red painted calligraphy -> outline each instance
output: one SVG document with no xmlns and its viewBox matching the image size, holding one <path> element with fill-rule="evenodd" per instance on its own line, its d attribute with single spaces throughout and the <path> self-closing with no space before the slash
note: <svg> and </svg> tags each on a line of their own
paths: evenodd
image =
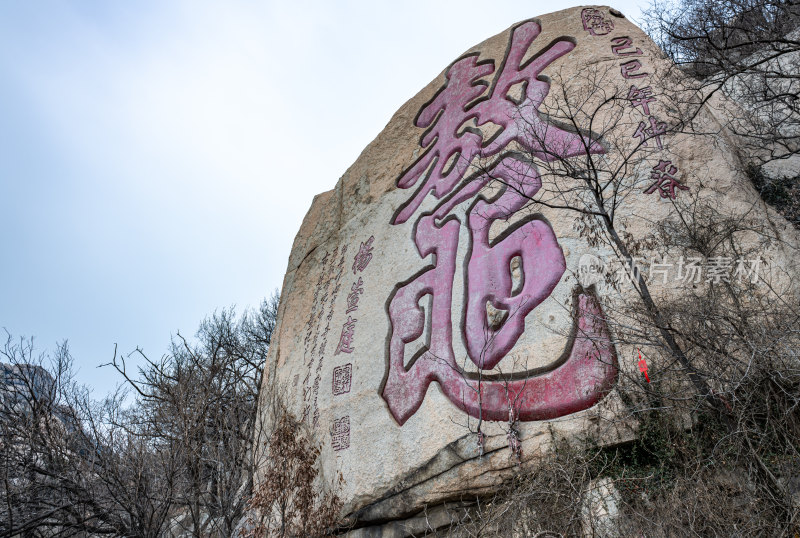
<svg viewBox="0 0 800 538">
<path fill-rule="evenodd" d="M 358 309 L 358 305 L 359 297 L 363 292 L 363 281 L 361 277 L 359 277 L 358 281 L 351 286 L 351 291 L 347 297 L 347 308 L 345 313 L 348 314 Z"/>
<path fill-rule="evenodd" d="M 622 76 L 627 79 L 640 78 L 649 76 L 649 74 L 645 72 L 638 72 L 642 67 L 641 61 L 637 60 L 632 60 L 627 62 L 620 64 L 620 68 Z"/>
<path fill-rule="evenodd" d="M 677 167 L 672 164 L 670 160 L 659 160 L 659 164 L 652 168 L 651 179 L 655 181 L 651 186 L 644 190 L 645 195 L 658 191 L 661 198 L 670 198 L 674 200 L 676 197 L 676 189 L 689 191 L 689 187 L 682 184 L 674 177 L 678 171 Z"/>
<path fill-rule="evenodd" d="M 520 420 L 539 420 L 569 414 L 594 405 L 616 381 L 616 359 L 598 303 L 590 295 L 580 294 L 575 298 L 577 336 L 570 342 L 566 361 L 547 372 L 509 381 L 488 381 L 462 370 L 456 363 L 453 348 L 452 305 L 461 221 L 452 213 L 459 204 L 476 199 L 466 212 L 470 254 L 465 269 L 465 309 L 461 331 L 470 359 L 481 370 L 493 369 L 513 347 L 525 330 L 525 316 L 549 296 L 565 272 L 566 262 L 552 228 L 544 219 L 524 219 L 504 232 L 500 239 L 488 240 L 493 221 L 505 220 L 523 208 L 542 186 L 535 165 L 509 155 L 501 158 L 488 172 L 463 183 L 466 166 L 476 155 L 495 156 L 514 141 L 540 159 L 548 161 L 587 153 L 603 153 L 603 148 L 591 138 L 547 123 L 537 112 L 550 87 L 540 74 L 545 67 L 574 48 L 572 40 L 557 38 L 524 65 L 522 59 L 541 30 L 537 23 L 529 21 L 514 28 L 505 62 L 486 97 L 473 103 L 486 89 L 477 79 L 494 71 L 492 64 L 478 64 L 474 55 L 459 60 L 448 70 L 447 83 L 420 112 L 415 124 L 428 128 L 420 143 L 429 150 L 397 180 L 400 188 L 411 188 L 422 178 L 423 184 L 395 216 L 393 224 L 408 221 L 430 191 L 438 198 L 453 193 L 433 211 L 419 216 L 414 227 L 414 241 L 421 258 L 433 255 L 434 262 L 409 280 L 398 285 L 389 302 L 390 333 L 388 370 L 382 393 L 393 416 L 401 425 L 417 411 L 431 382 L 436 380 L 452 403 L 469 414 L 489 420 L 507 420 L 515 405 Z M 457 131 L 467 119 L 475 119 L 478 126 L 491 121 L 504 129 L 485 145 L 479 131 Z M 428 324 L 430 342 L 412 364 L 405 366 L 405 348 L 422 337 Z M 519 257 L 524 278 L 520 290 L 513 289 L 510 261 Z M 490 200 L 478 194 L 493 180 L 509 186 Z M 490 323 L 487 317 L 487 305 L 509 313 L 501 323 Z M 520 82 L 526 83 L 521 101 L 509 98 L 508 92 Z M 419 305 L 424 296 L 431 296 L 430 311 Z M 455 164 L 445 170 L 444 164 L 456 156 Z"/>
<path fill-rule="evenodd" d="M 403 223 L 413 215 L 429 192 L 439 199 L 450 193 L 463 178 L 475 156 L 490 157 L 496 155 L 512 142 L 516 142 L 535 156 L 546 161 L 556 160 L 559 155 L 581 151 L 588 145 L 591 152 L 601 152 L 602 148 L 596 142 L 546 123 L 540 116 L 538 109 L 548 92 L 549 84 L 538 76 L 546 66 L 574 49 L 575 45 L 571 40 L 560 38 L 552 42 L 532 59 L 523 64 L 522 60 L 527 50 L 541 30 L 536 23 L 527 22 L 514 29 L 508 55 L 501 70 L 497 75 L 489 95 L 482 99 L 476 99 L 486 91 L 486 85 L 479 80 L 495 71 L 492 64 L 477 62 L 477 55 L 471 55 L 456 61 L 447 71 L 447 84 L 420 111 L 415 121 L 416 125 L 427 129 L 421 138 L 420 145 L 427 150 L 397 181 L 398 186 L 405 189 L 413 187 L 421 180 L 423 185 L 395 216 L 393 224 Z M 502 127 L 500 133 L 485 144 L 479 127 L 492 124 Z M 525 82 L 522 102 L 516 102 L 508 96 L 511 87 Z M 464 122 L 476 121 L 477 128 L 458 132 Z"/>
<path fill-rule="evenodd" d="M 366 268 L 372 258 L 372 244 L 374 240 L 374 236 L 371 236 L 366 242 L 362 242 L 358 252 L 356 255 L 352 266 L 353 274 L 356 274 L 357 269 L 360 272 Z"/>
<path fill-rule="evenodd" d="M 651 85 L 640 89 L 633 85 L 631 85 L 627 97 L 628 100 L 634 108 L 640 106 L 645 115 L 650 116 L 649 103 L 657 100 L 652 94 Z"/>
<path fill-rule="evenodd" d="M 355 325 L 358 320 L 348 316 L 348 320 L 344 323 L 339 342 L 334 354 L 337 355 L 342 352 L 347 353 L 352 353 L 354 349 L 352 347 L 352 342 L 354 335 Z"/>
<path fill-rule="evenodd" d="M 625 35 L 624 37 L 618 37 L 611 39 L 612 46 L 611 49 L 613 54 L 623 57 L 628 56 L 642 55 L 642 50 L 637 47 L 633 47 L 633 40 Z M 632 50 L 624 50 L 626 49 L 634 49 Z"/>
<path fill-rule="evenodd" d="M 649 125 L 643 121 L 639 123 L 639 125 L 636 131 L 632 137 L 639 137 L 641 146 L 648 146 L 648 140 L 653 139 L 660 150 L 663 147 L 661 137 L 667 131 L 667 126 L 665 122 L 660 122 L 653 116 L 649 116 L 648 120 Z"/>
<path fill-rule="evenodd" d="M 582 10 L 581 14 L 584 30 L 589 31 L 591 35 L 596 36 L 601 35 L 605 35 L 613 31 L 614 27 L 613 21 L 606 19 L 602 12 L 598 9 L 594 8 L 586 8 Z"/>
</svg>

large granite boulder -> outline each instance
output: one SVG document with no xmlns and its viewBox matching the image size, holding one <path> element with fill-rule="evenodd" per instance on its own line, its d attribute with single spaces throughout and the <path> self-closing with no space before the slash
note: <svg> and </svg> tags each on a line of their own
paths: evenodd
<svg viewBox="0 0 800 538">
<path fill-rule="evenodd" d="M 589 434 L 599 442 L 614 443 L 636 434 L 621 421 L 603 420 L 618 416 L 621 405 L 614 389 L 623 371 L 636 372 L 636 349 L 617 345 L 603 314 L 606 304 L 627 294 L 592 272 L 594 265 L 615 257 L 611 248 L 591 239 L 580 207 L 582 194 L 565 184 L 581 173 L 545 174 L 563 161 L 591 156 L 611 169 L 619 165 L 624 201 L 614 207 L 627 240 L 647 237 L 653 224 L 675 213 L 678 201 L 694 196 L 717 201 L 729 211 L 752 212 L 754 206 L 797 246 L 797 239 L 759 199 L 741 172 L 734 142 L 720 127 L 711 144 L 690 129 L 670 130 L 680 113 L 669 93 L 680 85 L 680 77 L 651 40 L 620 13 L 607 7 L 578 7 L 524 21 L 465 52 L 400 109 L 331 190 L 316 196 L 296 237 L 290 256 L 264 384 L 286 386 L 294 411 L 305 419 L 323 442 L 321 458 L 326 474 L 342 471 L 344 509 L 360 526 L 411 516 L 427 504 L 493 490 L 508 471 L 542 454 L 554 437 L 579 439 Z M 655 293 L 675 293 L 694 284 L 665 279 L 651 282 Z M 706 106 L 697 116 L 703 125 L 716 125 L 714 111 Z M 790 256 L 779 249 L 766 262 L 786 267 Z M 731 264 L 728 275 L 744 268 Z"/>
</svg>

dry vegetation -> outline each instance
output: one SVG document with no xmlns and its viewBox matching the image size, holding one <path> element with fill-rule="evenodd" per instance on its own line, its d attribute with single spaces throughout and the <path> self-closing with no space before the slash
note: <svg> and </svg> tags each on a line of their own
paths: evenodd
<svg viewBox="0 0 800 538">
<path fill-rule="evenodd" d="M 623 369 L 615 390 L 624 408 L 619 420 L 636 426 L 636 440 L 616 446 L 600 446 L 597 439 L 554 439 L 551 453 L 523 468 L 491 498 L 464 498 L 447 523 L 429 532 L 451 536 L 800 536 L 800 313 L 796 267 L 755 279 L 704 282 L 681 295 L 657 293 L 645 270 L 626 281 L 613 281 L 625 299 L 603 305 L 616 346 L 641 349 L 648 359 L 651 383 L 636 371 Z M 179 337 L 162 360 L 146 360 L 143 370 L 131 375 L 121 357 L 112 361 L 138 402 L 129 408 L 120 394 L 97 403 L 71 380 L 71 360 L 66 345 L 51 356 L 36 356 L 31 341 L 6 341 L 1 360 L 12 365 L 35 364 L 50 372 L 22 368 L 11 374 L 18 389 L 3 400 L 0 419 L 0 536 L 55 536 L 80 535 L 161 536 L 168 532 L 200 536 L 233 536 L 238 521 L 248 521 L 240 530 L 251 536 L 318 536 L 333 533 L 343 503 L 337 494 L 341 476 L 328 485 L 319 469 L 319 445 L 302 422 L 293 417 L 278 390 L 259 395 L 261 374 L 275 321 L 277 298 L 238 320 L 228 311 L 204 321 L 194 344 Z M 797 157 L 798 4 L 792 0 L 683 0 L 674 4 L 655 3 L 649 12 L 650 31 L 675 62 L 688 67 L 675 76 L 677 92 L 660 98 L 673 101 L 670 133 L 712 137 L 725 128 L 741 137 L 741 164 L 765 200 L 798 225 L 798 176 L 778 179 L 765 176 L 764 163 Z M 513 157 L 536 164 L 546 187 L 532 202 L 573 212 L 589 244 L 607 249 L 628 268 L 637 256 L 664 251 L 683 258 L 756 257 L 770 249 L 790 249 L 754 201 L 750 212 L 734 214 L 693 194 L 674 200 L 673 217 L 656 224 L 647 237 L 632 238 L 620 218 L 631 193 L 642 191 L 629 180 L 646 159 L 642 147 L 608 147 L 607 156 L 556 157 L 546 164 L 520 147 Z M 581 90 L 550 96 L 549 118 L 608 145 L 624 116 L 618 111 L 626 96 L 607 91 L 604 72 L 583 72 Z M 730 92 L 735 80 L 749 80 L 741 100 L 750 112 L 714 133 L 697 127 L 700 108 L 714 93 Z M 255 403 L 265 401 L 269 424 L 256 424 Z M 524 185 L 492 177 L 495 187 L 525 192 Z"/>
</svg>

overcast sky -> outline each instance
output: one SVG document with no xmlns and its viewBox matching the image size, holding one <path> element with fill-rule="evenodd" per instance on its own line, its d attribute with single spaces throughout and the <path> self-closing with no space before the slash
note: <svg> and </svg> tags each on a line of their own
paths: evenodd
<svg viewBox="0 0 800 538">
<path fill-rule="evenodd" d="M 111 370 L 95 368 L 112 358 L 115 342 L 125 354 L 140 346 L 152 357 L 161 357 L 176 331 L 192 336 L 202 318 L 223 307 L 252 308 L 281 284 L 293 238 L 315 194 L 329 189 L 401 106 L 466 49 L 524 19 L 575 5 L 560 1 L 346 2 L 142 1 L 0 1 L 0 325 L 16 337 L 33 335 L 42 351 L 67 338 L 78 369 L 78 380 L 91 386 L 100 397 L 118 380 Z M 641 16 L 635 0 L 613 4 L 634 21 Z"/>
</svg>

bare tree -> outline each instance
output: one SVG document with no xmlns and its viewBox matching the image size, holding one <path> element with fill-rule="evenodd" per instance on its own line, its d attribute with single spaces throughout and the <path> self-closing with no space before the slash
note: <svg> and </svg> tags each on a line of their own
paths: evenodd
<svg viewBox="0 0 800 538">
<path fill-rule="evenodd" d="M 740 151 L 752 178 L 767 201 L 782 209 L 785 215 L 797 225 L 799 216 L 800 190 L 797 177 L 800 146 L 800 47 L 800 4 L 795 0 L 655 0 L 645 14 L 646 28 L 672 60 L 691 76 L 694 86 L 703 93 L 705 99 L 713 102 L 717 94 L 724 94 L 740 106 L 725 102 L 730 111 L 726 125 L 738 138 Z"/>
<path fill-rule="evenodd" d="M 172 502 L 174 465 L 159 459 L 169 454 L 154 452 L 146 432 L 138 429 L 124 410 L 118 394 L 94 403 L 87 391 L 75 383 L 72 376 L 72 358 L 65 342 L 52 356 L 45 353 L 36 355 L 32 340 L 21 340 L 16 344 L 9 335 L 2 350 L 2 406 L 0 410 L 0 427 L 2 434 L 0 445 L 0 533 L 4 536 L 70 536 L 78 533 L 154 537 L 162 533 Z"/>
<path fill-rule="evenodd" d="M 339 472 L 329 481 L 322 471 L 319 459 L 321 444 L 307 423 L 295 417 L 288 406 L 284 389 L 279 386 L 271 386 L 267 393 L 262 394 L 260 413 L 266 420 L 259 425 L 266 446 L 254 448 L 264 455 L 262 463 L 257 470 L 258 484 L 249 503 L 250 510 L 245 526 L 247 535 L 253 538 L 300 536 L 323 536 L 333 531 L 339 522 L 339 513 L 343 504 L 338 494 L 343 483 L 343 476 Z"/>
<path fill-rule="evenodd" d="M 135 352 L 146 362 L 135 377 L 128 372 L 125 357 L 115 356 L 112 364 L 137 395 L 139 420 L 179 463 L 174 495 L 175 509 L 171 519 L 174 529 L 197 536 L 231 536 L 245 512 L 252 489 L 256 461 L 252 450 L 262 372 L 277 314 L 278 298 L 277 292 L 254 312 L 247 312 L 237 320 L 232 309 L 216 313 L 201 324 L 193 342 L 179 334 L 172 342 L 170 353 L 157 360 L 150 360 L 140 349 Z"/>
<path fill-rule="evenodd" d="M 129 375 L 120 356 L 112 362 L 127 382 L 127 387 L 98 402 L 71 377 L 73 360 L 65 343 L 53 354 L 36 354 L 32 340 L 13 341 L 9 335 L 0 354 L 0 396 L 2 400 L 0 408 L 0 536 L 64 536 L 77 534 L 154 537 L 188 531 L 197 536 L 231 536 L 249 501 L 256 460 L 252 445 L 261 373 L 276 319 L 278 298 L 276 293 L 256 310 L 237 318 L 229 309 L 202 322 L 196 342 L 177 336 L 170 353 L 158 361 L 147 361 L 138 378 Z"/>
<path fill-rule="evenodd" d="M 467 512 L 470 524 L 458 527 L 468 534 L 491 520 L 496 528 L 503 528 L 501 514 L 523 509 L 530 534 L 555 530 L 571 536 L 580 520 L 580 509 L 558 510 L 561 527 L 545 499 L 565 499 L 565 507 L 580 507 L 596 488 L 595 478 L 610 477 L 626 491 L 624 507 L 630 517 L 630 527 L 616 528 L 620 536 L 632 531 L 665 536 L 688 532 L 706 535 L 785 535 L 798 531 L 800 511 L 796 503 L 800 438 L 800 333 L 796 275 L 779 269 L 755 277 L 704 279 L 690 289 L 669 290 L 659 285 L 648 268 L 666 255 L 709 263 L 713 260 L 758 259 L 769 249 L 789 251 L 788 258 L 798 255 L 767 217 L 761 202 L 754 198 L 748 208 L 725 209 L 723 192 L 698 193 L 697 184 L 713 185 L 713 178 L 697 172 L 692 189 L 668 173 L 650 174 L 670 165 L 657 150 L 668 137 L 685 144 L 688 139 L 713 147 L 726 126 L 719 126 L 707 113 L 708 96 L 681 72 L 672 69 L 648 80 L 656 94 L 670 119 L 637 138 L 618 134 L 635 130 L 639 119 L 630 114 L 630 92 L 618 84 L 619 73 L 592 64 L 575 73 L 550 72 L 554 89 L 540 109 L 519 97 L 513 126 L 522 136 L 503 153 L 479 155 L 471 164 L 473 171 L 447 203 L 453 205 L 467 199 L 458 191 L 479 194 L 481 202 L 470 207 L 466 216 L 489 227 L 497 220 L 525 223 L 525 216 L 557 211 L 575 216 L 575 225 L 586 244 L 599 250 L 609 263 L 600 277 L 608 289 L 598 321 L 608 325 L 616 349 L 639 349 L 645 354 L 654 382 L 645 381 L 636 369 L 622 367 L 616 391 L 626 408 L 618 420 L 635 428 L 638 439 L 624 447 L 592 448 L 595 438 L 583 439 L 583 449 L 570 452 L 568 480 L 563 488 L 554 483 L 566 470 L 557 452 L 518 477 L 507 492 L 483 503 L 493 509 Z M 633 198 L 649 194 L 671 210 L 666 217 L 631 210 Z M 715 503 L 715 488 L 725 488 L 725 475 L 734 476 L 736 502 Z M 570 150 L 554 131 L 572 133 L 581 146 Z M 737 512 L 742 503 L 751 503 L 755 510 L 744 517 Z M 745 174 L 743 165 L 731 173 Z M 698 478 L 707 484 L 692 487 Z"/>
</svg>

